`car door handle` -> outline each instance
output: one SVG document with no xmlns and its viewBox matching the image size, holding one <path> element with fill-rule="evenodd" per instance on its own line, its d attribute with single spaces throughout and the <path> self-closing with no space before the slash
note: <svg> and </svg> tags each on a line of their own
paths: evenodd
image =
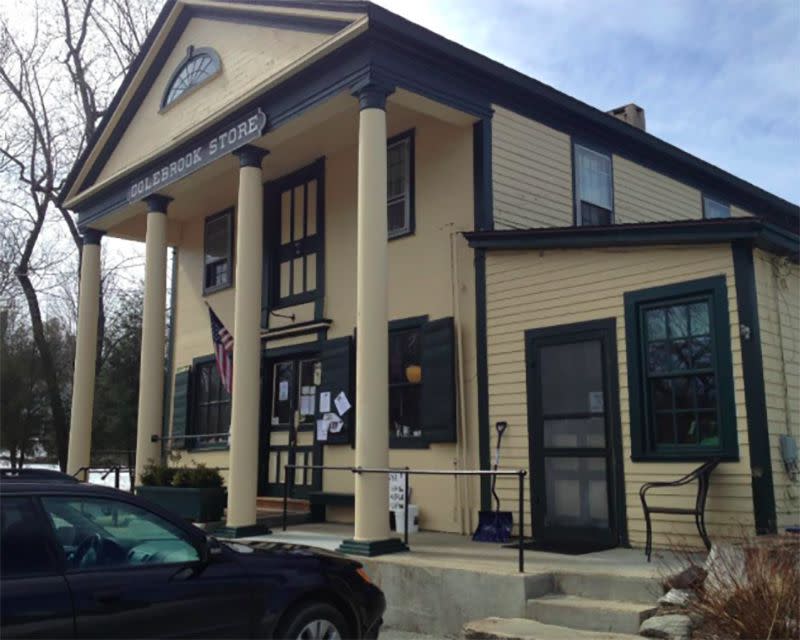
<svg viewBox="0 0 800 640">
<path fill-rule="evenodd" d="M 94 593 L 94 597 L 97 602 L 103 604 L 110 604 L 119 601 L 121 598 L 121 592 L 117 590 L 107 590 L 105 591 L 99 591 Z"/>
</svg>

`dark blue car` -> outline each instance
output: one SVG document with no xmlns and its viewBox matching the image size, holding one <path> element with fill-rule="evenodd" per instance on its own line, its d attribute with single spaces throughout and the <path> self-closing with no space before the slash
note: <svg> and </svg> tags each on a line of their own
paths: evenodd
<svg viewBox="0 0 800 640">
<path fill-rule="evenodd" d="M 169 513 L 130 494 L 111 489 L 69 481 L 67 476 L 42 478 L 22 476 L 0 480 L 0 635 L 4 638 L 173 638 L 294 638 L 300 639 L 377 638 L 386 601 L 359 563 L 341 555 L 305 547 L 266 542 L 246 543 L 219 541 Z"/>
</svg>

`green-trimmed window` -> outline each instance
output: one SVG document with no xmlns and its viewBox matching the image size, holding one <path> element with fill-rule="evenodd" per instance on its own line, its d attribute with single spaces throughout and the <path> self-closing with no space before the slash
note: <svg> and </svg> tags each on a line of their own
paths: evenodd
<svg viewBox="0 0 800 640">
<path fill-rule="evenodd" d="M 717 456 L 732 460 L 738 457 L 732 375 L 730 329 L 725 278 L 721 276 L 633 292 L 625 295 L 626 333 L 628 360 L 632 451 L 633 459 L 699 460 Z"/>
</svg>

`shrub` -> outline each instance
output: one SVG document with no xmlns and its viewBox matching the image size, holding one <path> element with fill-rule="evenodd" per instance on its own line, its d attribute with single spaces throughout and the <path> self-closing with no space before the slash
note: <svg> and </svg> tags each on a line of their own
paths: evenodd
<svg viewBox="0 0 800 640">
<path fill-rule="evenodd" d="M 176 470 L 177 469 L 152 462 L 151 462 L 145 466 L 141 475 L 140 484 L 144 486 L 172 486 Z"/>
<path fill-rule="evenodd" d="M 696 596 L 688 606 L 690 616 L 702 620 L 695 632 L 694 638 L 701 640 L 719 640 L 723 638 L 748 639 L 758 638 L 772 640 L 800 637 L 800 629 L 800 539 L 792 536 L 772 536 L 768 537 L 743 539 L 734 543 L 718 545 L 710 555 L 705 567 L 708 573 L 704 581 L 694 584 L 692 588 Z"/>
<path fill-rule="evenodd" d="M 174 487 L 208 488 L 215 488 L 222 487 L 223 483 L 223 478 L 217 468 L 210 468 L 201 463 L 193 467 L 183 467 L 176 469 L 172 483 Z"/>
</svg>

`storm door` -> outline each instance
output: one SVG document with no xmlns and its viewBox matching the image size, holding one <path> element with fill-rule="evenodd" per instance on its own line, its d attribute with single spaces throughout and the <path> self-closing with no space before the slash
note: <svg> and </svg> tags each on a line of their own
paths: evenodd
<svg viewBox="0 0 800 640">
<path fill-rule="evenodd" d="M 624 534 L 622 476 L 619 443 L 619 423 L 615 329 L 615 321 L 609 320 L 526 331 L 526 352 L 527 366 L 533 533 L 536 542 L 574 548 L 610 548 L 620 543 Z"/>
</svg>

